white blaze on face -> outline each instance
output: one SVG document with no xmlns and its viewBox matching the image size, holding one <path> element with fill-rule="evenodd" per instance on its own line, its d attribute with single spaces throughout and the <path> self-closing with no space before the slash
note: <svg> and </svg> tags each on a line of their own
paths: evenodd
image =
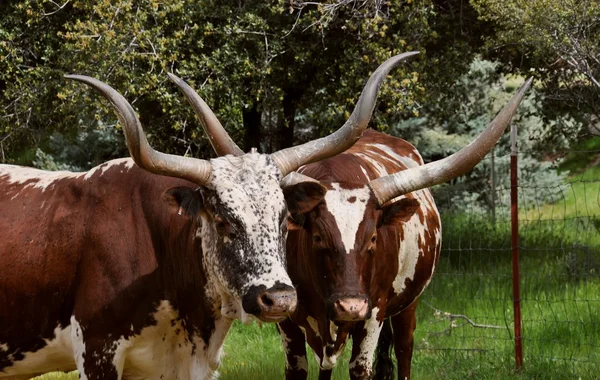
<svg viewBox="0 0 600 380">
<path fill-rule="evenodd" d="M 365 185 L 364 187 L 355 189 L 342 189 L 339 183 L 331 183 L 332 189 L 327 191 L 325 195 L 325 199 L 328 211 L 332 214 L 338 227 L 345 250 L 347 254 L 354 248 L 357 232 L 360 224 L 364 218 L 364 214 L 367 206 L 367 203 L 371 195 L 371 191 L 369 187 Z"/>
</svg>

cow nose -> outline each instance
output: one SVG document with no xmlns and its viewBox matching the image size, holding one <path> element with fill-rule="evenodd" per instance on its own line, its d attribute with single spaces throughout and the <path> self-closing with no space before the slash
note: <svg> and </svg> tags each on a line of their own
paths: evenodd
<svg viewBox="0 0 600 380">
<path fill-rule="evenodd" d="M 242 299 L 242 306 L 247 313 L 254 315 L 264 322 L 277 322 L 286 318 L 295 310 L 297 303 L 297 294 L 293 287 L 286 285 L 279 284 L 266 290 L 264 286 L 252 286 Z"/>
<path fill-rule="evenodd" d="M 368 316 L 370 310 L 369 305 L 368 299 L 365 297 L 356 297 L 354 298 L 340 298 L 335 301 L 334 306 L 335 320 L 340 321 L 358 321 L 365 320 Z"/>
</svg>

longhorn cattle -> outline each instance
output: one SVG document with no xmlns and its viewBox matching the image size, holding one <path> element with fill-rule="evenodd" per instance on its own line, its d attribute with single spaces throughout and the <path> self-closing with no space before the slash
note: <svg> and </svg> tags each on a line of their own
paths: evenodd
<svg viewBox="0 0 600 380">
<path fill-rule="evenodd" d="M 286 379 L 306 379 L 308 372 L 305 342 L 313 349 L 320 368 L 320 379 L 328 379 L 349 338 L 352 337 L 350 379 L 365 379 L 373 376 L 373 358 L 381 332 L 377 377 L 390 378 L 393 374 L 393 365 L 387 353 L 393 343 L 397 359 L 399 379 L 409 379 L 413 345 L 413 332 L 416 326 L 415 312 L 419 297 L 432 278 L 441 248 L 441 224 L 439 215 L 429 187 L 448 181 L 472 169 L 493 147 L 509 123 L 531 82 L 529 79 L 490 125 L 476 140 L 460 151 L 442 160 L 424 165 L 421 154 L 406 140 L 367 130 L 358 142 L 342 154 L 304 166 L 284 179 L 287 185 L 312 181 L 326 188 L 327 192 L 321 201 L 290 216 L 290 230 L 287 241 L 287 256 L 288 272 L 298 291 L 298 306 L 289 318 L 279 323 L 278 328 L 286 353 Z"/>
<path fill-rule="evenodd" d="M 419 297 L 432 278 L 441 248 L 441 224 L 439 215 L 429 187 L 448 181 L 472 169 L 493 147 L 510 121 L 530 84 L 529 79 L 484 132 L 473 142 L 455 154 L 442 160 L 424 165 L 422 158 L 414 146 L 404 140 L 368 130 L 355 145 L 340 155 L 302 167 L 294 181 L 306 181 L 306 175 L 328 189 L 323 200 L 314 207 L 291 217 L 298 225 L 288 234 L 287 247 L 288 272 L 298 291 L 298 306 L 289 319 L 279 323 L 278 327 L 286 353 L 286 378 L 291 379 L 305 379 L 307 375 L 305 340 L 311 346 L 320 366 L 320 379 L 328 379 L 349 338 L 353 337 L 350 366 L 350 379 L 365 379 L 373 377 L 373 356 L 380 338 L 377 378 L 392 378 L 393 365 L 387 352 L 393 344 L 397 360 L 399 379 L 409 379 L 413 345 L 413 332 L 416 326 L 415 312 Z"/>
<path fill-rule="evenodd" d="M 82 379 L 211 379 L 219 364 L 224 339 L 234 319 L 278 322 L 288 316 L 296 307 L 296 293 L 286 272 L 284 258 L 288 215 L 311 207 L 324 197 L 324 187 L 310 182 L 296 183 L 282 191 L 279 180 L 298 166 L 342 152 L 357 140 L 369 121 L 379 85 L 393 66 L 414 53 L 407 53 L 388 60 L 371 76 L 347 124 L 330 136 L 268 155 L 254 152 L 217 158 L 209 161 L 159 153 L 149 146 L 134 110 L 120 94 L 106 84 L 86 76 L 68 76 L 94 87 L 113 104 L 125 133 L 131 158 L 107 162 L 86 173 L 50 172 L 0 164 L 0 378 L 25 379 L 41 373 L 77 369 Z M 185 82 L 170 74 L 198 112 L 204 126 L 220 125 L 213 113 Z M 219 135 L 210 137 L 216 150 L 236 148 L 231 140 Z"/>
</svg>

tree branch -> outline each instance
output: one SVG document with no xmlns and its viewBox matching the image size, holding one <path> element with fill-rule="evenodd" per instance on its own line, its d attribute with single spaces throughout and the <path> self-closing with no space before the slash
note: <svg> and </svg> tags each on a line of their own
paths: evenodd
<svg viewBox="0 0 600 380">
<path fill-rule="evenodd" d="M 48 13 L 44 12 L 43 15 L 44 16 L 49 16 L 54 14 L 58 12 L 64 8 L 70 1 L 71 0 L 67 0 L 63 5 L 59 5 L 55 2 L 51 0 L 49 2 L 53 4 L 57 7 L 57 9 L 53 11 Z"/>
<path fill-rule="evenodd" d="M 465 315 L 461 314 L 452 314 L 436 308 L 424 301 L 420 302 L 424 304 L 434 310 L 434 314 L 436 318 L 448 319 L 450 321 L 450 325 L 448 329 L 444 330 L 444 332 L 448 332 L 455 328 L 459 327 L 456 322 L 456 320 L 461 319 L 467 322 L 467 324 L 475 328 L 500 329 L 505 329 L 505 327 L 501 326 L 492 325 L 476 323 L 472 319 Z"/>
</svg>

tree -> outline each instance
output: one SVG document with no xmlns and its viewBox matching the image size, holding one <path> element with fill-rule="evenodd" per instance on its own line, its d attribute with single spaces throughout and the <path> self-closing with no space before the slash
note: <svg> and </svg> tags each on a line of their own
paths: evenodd
<svg viewBox="0 0 600 380">
<path fill-rule="evenodd" d="M 550 118 L 565 112 L 572 112 L 590 122 L 595 122 L 600 115 L 600 3 L 595 0 L 531 0 L 527 1 L 515 0 L 470 0 L 479 13 L 482 20 L 492 24 L 495 32 L 487 41 L 488 57 L 498 58 L 507 65 L 507 70 L 512 71 L 514 67 L 525 73 L 532 73 L 540 79 L 546 96 L 546 113 Z"/>
<path fill-rule="evenodd" d="M 49 136 L 56 131 L 75 142 L 91 130 L 113 128 L 116 123 L 110 108 L 88 89 L 62 79 L 64 73 L 88 74 L 107 82 L 125 95 L 138 111 L 153 145 L 165 151 L 203 156 L 211 154 L 195 117 L 179 93 L 166 79 L 166 72 L 173 71 L 194 86 L 213 108 L 233 138 L 246 148 L 259 145 L 264 152 L 292 145 L 300 137 L 297 131 L 307 131 L 310 138 L 336 129 L 351 111 L 366 78 L 376 66 L 391 55 L 408 50 L 422 50 L 420 59 L 396 69 L 381 91 L 381 101 L 373 126 L 383 129 L 400 118 L 417 115 L 422 105 L 452 92 L 450 85 L 466 68 L 474 53 L 470 44 L 479 45 L 482 39 L 474 10 L 458 0 L 382 2 L 348 1 L 325 1 L 320 4 L 284 0 L 268 3 L 249 1 L 184 0 L 177 2 L 143 1 L 71 0 L 60 4 L 53 1 L 17 0 L 2 4 L 0 80 L 0 106 L 10 111 L 0 121 L 3 161 L 7 151 L 13 159 L 24 156 L 26 161 L 33 159 L 31 145 L 51 150 Z"/>
<path fill-rule="evenodd" d="M 470 70 L 456 81 L 453 87 L 458 93 L 469 93 L 467 101 L 455 105 L 457 112 L 445 119 L 440 119 L 436 105 L 422 112 L 421 117 L 401 122 L 392 127 L 392 133 L 404 137 L 416 146 L 427 162 L 440 159 L 456 152 L 475 138 L 493 119 L 523 82 L 523 77 L 508 77 L 498 73 L 499 63 L 476 58 L 470 65 Z M 553 150 L 549 148 L 565 150 L 569 148 L 570 140 L 564 137 L 571 135 L 582 127 L 574 118 L 562 117 L 552 121 L 544 120 L 542 106 L 544 96 L 532 90 L 520 105 L 519 111 L 511 123 L 517 125 L 519 158 L 519 196 L 521 204 L 525 207 L 535 201 L 550 202 L 560 198 L 561 188 L 556 185 L 562 183 L 568 172 L 556 173 L 560 160 L 551 159 Z M 480 213 L 496 209 L 497 205 L 509 205 L 510 173 L 510 149 L 509 134 L 505 134 L 488 157 L 495 156 L 494 165 L 490 159 L 484 160 L 470 172 L 449 184 L 435 188 L 437 202 L 440 207 Z M 556 130 L 564 131 L 562 139 L 558 139 Z M 489 181 L 494 170 L 496 183 Z"/>
</svg>

